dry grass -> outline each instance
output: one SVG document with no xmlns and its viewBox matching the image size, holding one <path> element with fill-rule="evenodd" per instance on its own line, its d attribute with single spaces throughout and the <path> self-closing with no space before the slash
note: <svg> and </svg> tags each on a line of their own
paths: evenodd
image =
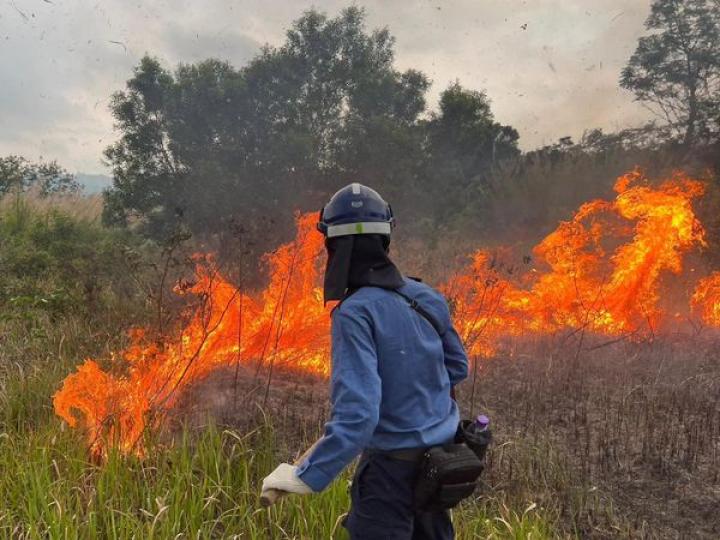
<svg viewBox="0 0 720 540">
<path fill-rule="evenodd" d="M 587 337 L 577 361 L 575 346 L 565 340 L 561 349 L 553 339 L 514 344 L 513 350 L 483 362 L 476 390 L 475 414 L 483 410 L 492 417 L 496 439 L 489 460 L 484 489 L 470 506 L 491 514 L 504 506 L 509 509 L 536 508 L 551 523 L 552 535 L 603 538 L 718 538 L 720 528 L 715 512 L 720 500 L 720 359 L 717 341 L 709 336 L 705 339 L 679 339 L 640 344 L 624 342 L 593 349 L 604 342 Z M 208 416 L 242 431 L 256 425 L 261 418 L 271 418 L 279 433 L 279 453 L 289 458 L 317 437 L 328 412 L 325 382 L 290 374 L 277 374 L 268 407 L 261 411 L 263 376 L 254 387 L 251 370 L 235 388 L 233 370 L 216 372 L 186 395 L 178 417 L 198 427 L 204 426 Z M 459 387 L 459 400 L 469 415 L 470 381 Z"/>
<path fill-rule="evenodd" d="M 514 490 L 526 489 L 540 478 L 546 479 L 546 489 L 535 492 L 539 498 L 558 504 L 565 524 L 576 528 L 583 536 L 614 536 L 622 529 L 633 536 L 717 538 L 720 530 L 715 511 L 720 501 L 720 364 L 716 340 L 682 339 L 642 344 L 622 343 L 583 352 L 575 364 L 571 345 L 558 350 L 549 342 L 520 347 L 510 354 L 489 361 L 482 369 L 477 390 L 482 399 L 482 407 L 496 419 L 499 447 L 538 442 L 538 457 L 548 456 L 563 463 L 572 476 L 562 477 L 540 463 L 534 481 L 506 460 L 502 451 L 493 453 L 488 481 L 495 486 L 513 486 Z"/>
<path fill-rule="evenodd" d="M 0 214 L 16 206 L 20 203 L 29 211 L 33 213 L 43 215 L 53 212 L 58 212 L 81 221 L 99 222 L 103 207 L 103 199 L 101 194 L 86 195 L 82 194 L 54 194 L 44 197 L 36 192 L 28 192 L 19 196 L 9 195 L 0 199 Z"/>
</svg>

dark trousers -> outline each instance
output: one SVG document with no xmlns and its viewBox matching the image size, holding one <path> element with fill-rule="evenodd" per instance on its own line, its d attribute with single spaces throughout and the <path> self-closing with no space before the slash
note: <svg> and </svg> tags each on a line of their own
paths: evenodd
<svg viewBox="0 0 720 540">
<path fill-rule="evenodd" d="M 345 524 L 352 540 L 453 540 L 454 532 L 448 511 L 438 512 L 418 512 L 413 509 L 413 495 L 415 482 L 418 472 L 418 462 L 404 461 L 382 454 L 369 454 L 362 457 L 356 471 L 351 490 L 352 507 Z"/>
</svg>

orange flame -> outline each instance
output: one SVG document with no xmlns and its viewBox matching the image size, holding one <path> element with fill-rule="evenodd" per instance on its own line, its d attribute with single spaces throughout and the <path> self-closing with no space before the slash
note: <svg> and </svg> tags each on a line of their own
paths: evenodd
<svg viewBox="0 0 720 540">
<path fill-rule="evenodd" d="M 691 304 L 694 310 L 699 313 L 703 322 L 710 326 L 716 327 L 720 327 L 720 272 L 716 272 L 699 281 L 691 300 Z"/>
<path fill-rule="evenodd" d="M 681 273 L 683 254 L 695 247 L 705 245 L 704 232 L 692 209 L 691 201 L 703 194 L 703 184 L 678 173 L 654 189 L 638 170 L 619 178 L 615 184 L 616 198 L 613 202 L 597 200 L 584 204 L 570 221 L 563 222 L 534 249 L 534 256 L 545 271 L 532 270 L 519 286 L 509 279 L 506 267 L 499 266 L 487 251 L 476 252 L 470 270 L 452 279 L 444 290 L 454 301 L 456 308 L 455 321 L 470 352 L 480 355 L 492 354 L 500 337 L 537 333 L 550 333 L 565 329 L 582 329 L 608 335 L 620 335 L 646 330 L 653 333 L 661 322 L 663 314 L 658 306 L 660 278 L 664 272 Z"/>
<path fill-rule="evenodd" d="M 268 287 L 259 295 L 246 294 L 224 279 L 217 270 L 210 257 L 197 256 L 197 281 L 186 290 L 202 298 L 201 304 L 174 342 L 147 344 L 143 330 L 131 331 L 131 345 L 117 356 L 125 362 L 126 374 L 114 375 L 103 371 L 94 360 L 89 359 L 67 378 L 53 399 L 56 413 L 75 428 L 79 422 L 87 429 L 92 453 L 101 457 L 110 445 L 124 452 L 141 452 L 141 437 L 147 426 L 156 427 L 187 385 L 200 379 L 218 367 L 232 365 L 236 362 L 285 365 L 324 376 L 328 374 L 327 356 L 329 319 L 322 301 L 322 291 L 317 285 L 319 255 L 323 246 L 323 237 L 314 231 L 315 214 L 298 217 L 298 234 L 295 240 L 266 257 L 271 277 Z"/>
<path fill-rule="evenodd" d="M 454 321 L 470 353 L 481 357 L 493 354 L 502 338 L 580 330 L 611 336 L 661 332 L 666 314 L 659 306 L 662 276 L 681 273 L 684 254 L 705 244 L 704 231 L 693 211 L 691 201 L 703 194 L 703 184 L 680 173 L 653 188 L 639 170 L 620 177 L 615 184 L 616 198 L 612 201 L 594 200 L 583 205 L 569 221 L 563 222 L 533 250 L 534 262 L 527 256 L 525 273 L 503 261 L 509 252 L 476 251 L 469 266 L 442 286 L 454 312 Z M 68 377 L 54 397 L 55 412 L 73 427 L 80 426 L 88 432 L 92 452 L 101 456 L 112 446 L 123 452 L 142 453 L 139 441 L 145 429 L 158 427 L 185 387 L 220 366 L 243 364 L 283 365 L 326 377 L 329 371 L 329 319 L 319 284 L 323 237 L 314 231 L 314 214 L 297 218 L 297 238 L 266 257 L 270 272 L 269 286 L 257 294 L 243 292 L 220 276 L 211 258 L 197 256 L 197 282 L 187 289 L 204 300 L 173 342 L 148 344 L 141 330 L 131 333 L 131 345 L 113 360 L 126 368 L 123 374 L 105 372 L 90 358 Z M 701 282 L 691 302 L 708 324 L 720 326 L 720 273 Z"/>
</svg>

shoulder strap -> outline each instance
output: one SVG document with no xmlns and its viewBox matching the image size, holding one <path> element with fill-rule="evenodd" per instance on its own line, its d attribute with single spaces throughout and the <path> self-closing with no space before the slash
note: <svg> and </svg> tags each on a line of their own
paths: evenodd
<svg viewBox="0 0 720 540">
<path fill-rule="evenodd" d="M 428 321 L 438 334 L 441 338 L 443 336 L 444 332 L 441 331 L 440 325 L 435 318 L 425 309 L 413 298 L 403 293 L 396 289 L 388 289 L 395 293 L 401 297 L 408 303 L 411 308 Z"/>
</svg>

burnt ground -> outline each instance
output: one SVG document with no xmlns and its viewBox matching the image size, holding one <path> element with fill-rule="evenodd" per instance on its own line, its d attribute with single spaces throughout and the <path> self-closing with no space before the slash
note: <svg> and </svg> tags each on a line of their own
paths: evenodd
<svg viewBox="0 0 720 540">
<path fill-rule="evenodd" d="M 201 429 L 210 422 L 237 430 L 242 433 L 247 433 L 264 426 L 270 426 L 276 434 L 278 445 L 278 454 L 281 459 L 292 459 L 294 455 L 303 451 L 305 444 L 312 444 L 321 432 L 329 413 L 328 384 L 325 379 L 313 375 L 281 368 L 275 368 L 271 377 L 267 369 L 256 371 L 255 367 L 241 366 L 216 370 L 207 377 L 191 386 L 181 397 L 171 416 L 171 429 L 187 426 L 191 429 Z"/>
<path fill-rule="evenodd" d="M 493 359 L 480 361 L 477 372 L 458 388 L 458 398 L 465 412 L 486 412 L 492 419 L 495 442 L 489 456 L 484 488 L 488 496 L 502 496 L 521 505 L 531 501 L 554 512 L 565 532 L 585 537 L 720 538 L 720 412 L 720 346 L 714 341 L 684 337 L 652 343 L 612 343 L 587 337 L 581 342 L 559 344 L 551 339 L 514 345 Z M 217 371 L 185 393 L 173 419 L 201 428 L 209 419 L 245 432 L 270 421 L 278 434 L 279 459 L 291 459 L 317 437 L 328 412 L 326 381 L 306 375 L 276 369 L 268 391 L 268 372 L 255 373 L 254 369 Z"/>
</svg>

